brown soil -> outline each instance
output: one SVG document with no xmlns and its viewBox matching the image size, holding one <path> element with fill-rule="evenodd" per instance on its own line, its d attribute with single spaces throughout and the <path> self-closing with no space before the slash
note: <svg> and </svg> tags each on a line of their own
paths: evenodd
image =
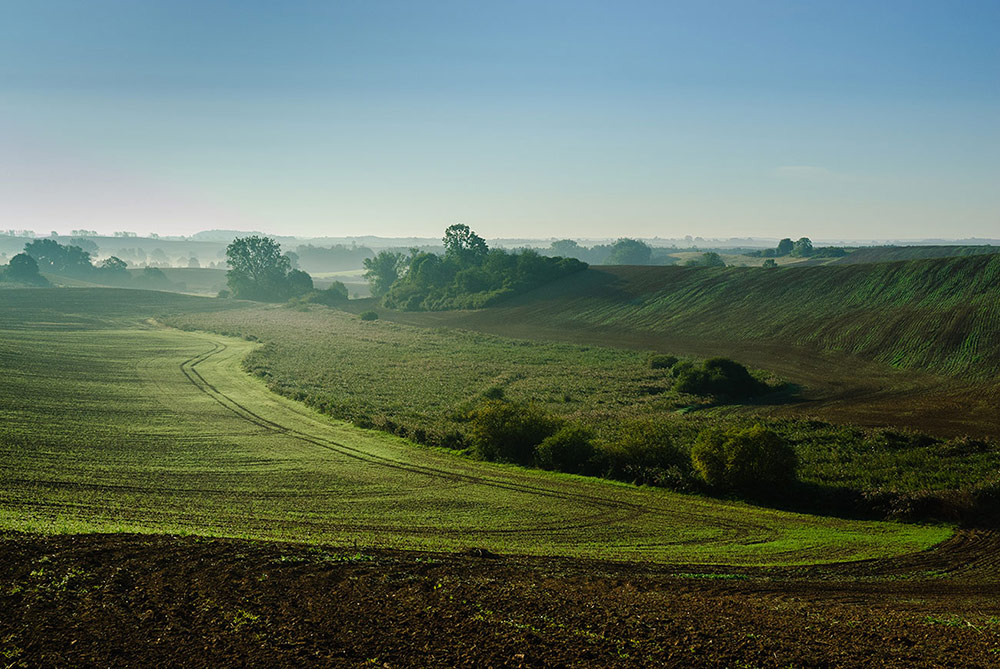
<svg viewBox="0 0 1000 669">
<path fill-rule="evenodd" d="M 733 569 L 500 556 L 480 551 L 458 554 L 434 554 L 166 536 L 114 535 L 39 536 L 14 534 L 0 535 L 0 666 L 301 666 L 868 666 L 1000 666 L 1000 535 L 969 529 L 931 551 L 897 559 L 832 566 L 777 569 Z"/>
</svg>

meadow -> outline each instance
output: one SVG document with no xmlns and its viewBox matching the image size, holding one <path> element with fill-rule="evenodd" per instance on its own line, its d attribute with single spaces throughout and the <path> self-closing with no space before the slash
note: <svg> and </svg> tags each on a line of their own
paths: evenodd
<svg viewBox="0 0 1000 669">
<path fill-rule="evenodd" d="M 929 372 L 967 380 L 992 381 L 1000 370 L 1000 305 L 1000 253 L 962 257 L 869 264 L 774 268 L 600 267 L 549 284 L 525 296 L 513 298 L 498 308 L 437 317 L 439 324 L 473 329 L 518 324 L 542 325 L 550 331 L 605 333 L 608 340 L 626 341 L 638 337 L 650 342 L 697 340 L 723 350 L 737 346 L 803 348 L 819 359 L 826 354 L 848 354 L 910 372 Z"/>
<path fill-rule="evenodd" d="M 500 389 L 510 401 L 536 404 L 546 412 L 590 428 L 602 439 L 612 441 L 636 422 L 654 420 L 662 424 L 678 447 L 689 449 L 700 430 L 719 425 L 749 425 L 762 421 L 793 445 L 800 459 L 799 476 L 805 488 L 787 492 L 786 502 L 812 509 L 829 505 L 825 510 L 911 515 L 913 505 L 933 506 L 948 497 L 948 504 L 973 508 L 979 497 L 989 498 L 997 483 L 1000 449 L 988 440 L 928 436 L 903 427 L 872 428 L 781 416 L 782 409 L 799 405 L 793 390 L 770 378 L 777 391 L 750 404 L 712 404 L 701 398 L 672 391 L 670 371 L 650 368 L 647 351 L 512 338 L 450 328 L 419 327 L 380 320 L 366 323 L 353 314 L 317 306 L 294 308 L 268 306 L 179 316 L 167 321 L 185 329 L 215 331 L 264 343 L 246 358 L 245 368 L 276 392 L 353 423 L 400 434 L 422 442 L 462 448 L 467 430 L 465 416 L 493 390 Z"/>
<path fill-rule="evenodd" d="M 241 369 L 242 359 L 261 345 L 244 339 L 163 328 L 157 321 L 227 305 L 221 301 L 138 291 L 36 289 L 0 293 L 0 397 L 0 528 L 25 531 L 177 533 L 389 547 L 451 550 L 478 547 L 498 552 L 720 564 L 802 564 L 895 555 L 924 549 L 950 536 L 950 528 L 815 517 L 590 479 L 479 462 L 419 446 L 396 437 L 336 421 L 272 392 Z M 243 316 L 260 319 L 264 312 L 248 309 Z"/>
</svg>

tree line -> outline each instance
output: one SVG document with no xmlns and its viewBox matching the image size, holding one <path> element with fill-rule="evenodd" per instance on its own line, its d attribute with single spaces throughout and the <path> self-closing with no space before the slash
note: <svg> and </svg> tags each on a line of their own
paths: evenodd
<svg viewBox="0 0 1000 669">
<path fill-rule="evenodd" d="M 483 238 L 462 223 L 447 227 L 443 240 L 445 251 L 443 255 L 412 249 L 408 255 L 397 251 L 386 250 L 364 261 L 365 275 L 371 286 L 373 295 L 379 298 L 386 307 L 407 310 L 437 310 L 453 308 L 480 308 L 586 268 L 587 264 L 574 258 L 544 256 L 531 249 L 510 252 L 502 249 L 490 249 Z"/>
<path fill-rule="evenodd" d="M 38 239 L 25 244 L 24 251 L 14 256 L 0 278 L 5 281 L 31 285 L 49 285 L 49 281 L 43 276 L 42 272 L 104 284 L 154 289 L 168 289 L 175 286 L 160 269 L 150 267 L 144 268 L 142 273 L 135 275 L 128 271 L 127 263 L 113 255 L 95 266 L 89 251 L 75 244 L 63 245 L 52 239 Z"/>
</svg>

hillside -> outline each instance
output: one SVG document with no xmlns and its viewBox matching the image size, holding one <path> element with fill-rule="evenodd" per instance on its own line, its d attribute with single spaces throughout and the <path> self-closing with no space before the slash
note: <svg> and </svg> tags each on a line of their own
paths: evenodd
<svg viewBox="0 0 1000 669">
<path fill-rule="evenodd" d="M 855 264 L 878 263 L 939 258 L 959 257 L 994 254 L 1000 253 L 1000 247 L 988 245 L 965 246 L 955 245 L 943 245 L 939 246 L 910 246 L 866 247 L 860 248 L 841 258 L 832 260 L 826 259 L 827 264 Z"/>
<path fill-rule="evenodd" d="M 491 309 L 441 316 L 438 324 L 514 332 L 518 324 L 542 326 L 553 331 L 603 333 L 621 342 L 636 338 L 655 349 L 658 341 L 686 341 L 706 350 L 725 344 L 778 349 L 801 346 L 814 351 L 845 353 L 900 368 L 952 375 L 967 380 L 989 380 L 1000 370 L 1000 352 L 994 344 L 1000 339 L 1000 254 L 904 262 L 777 269 L 749 268 L 712 269 L 681 267 L 598 267 L 559 281 Z M 432 319 L 424 315 L 404 320 L 431 324 Z"/>
</svg>

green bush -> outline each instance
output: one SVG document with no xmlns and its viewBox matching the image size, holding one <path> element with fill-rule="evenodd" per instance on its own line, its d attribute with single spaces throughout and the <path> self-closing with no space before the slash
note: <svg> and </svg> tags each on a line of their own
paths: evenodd
<svg viewBox="0 0 1000 669">
<path fill-rule="evenodd" d="M 475 453 L 483 459 L 529 465 L 533 464 L 536 446 L 548 437 L 556 433 L 561 426 L 561 421 L 531 404 L 525 405 L 493 399 L 485 401 L 468 415 L 470 427 L 470 438 Z"/>
<path fill-rule="evenodd" d="M 700 395 L 709 395 L 734 399 L 749 398 L 767 391 L 767 385 L 754 378 L 743 365 L 729 359 L 720 357 L 706 360 L 700 368 L 691 364 L 679 369 L 675 365 L 674 372 L 676 380 L 673 388 L 679 392 Z"/>
<path fill-rule="evenodd" d="M 651 369 L 670 369 L 678 362 L 678 358 L 672 355 L 656 354 L 651 354 L 648 359 L 648 364 Z"/>
<path fill-rule="evenodd" d="M 591 461 L 595 453 L 595 449 L 592 442 L 593 432 L 585 427 L 574 425 L 563 426 L 559 431 L 543 440 L 535 449 L 535 458 L 538 465 L 545 469 L 555 470 L 571 473 L 586 473 L 590 468 Z"/>
<path fill-rule="evenodd" d="M 702 431 L 698 436 L 692 448 L 691 461 L 698 474 L 711 486 L 722 491 L 757 494 L 764 493 L 794 482 L 796 477 L 797 459 L 795 451 L 776 433 L 759 424 L 750 428 L 721 430 L 713 429 Z"/>
<path fill-rule="evenodd" d="M 360 319 L 363 321 L 373 321 L 379 319 L 378 314 L 374 311 L 365 311 L 360 314 Z"/>
<path fill-rule="evenodd" d="M 606 477 L 643 484 L 662 485 L 666 480 L 676 478 L 678 473 L 688 468 L 688 458 L 674 443 L 669 431 L 665 425 L 649 421 L 632 422 L 624 426 L 616 439 L 603 445 L 598 456 Z"/>
</svg>

